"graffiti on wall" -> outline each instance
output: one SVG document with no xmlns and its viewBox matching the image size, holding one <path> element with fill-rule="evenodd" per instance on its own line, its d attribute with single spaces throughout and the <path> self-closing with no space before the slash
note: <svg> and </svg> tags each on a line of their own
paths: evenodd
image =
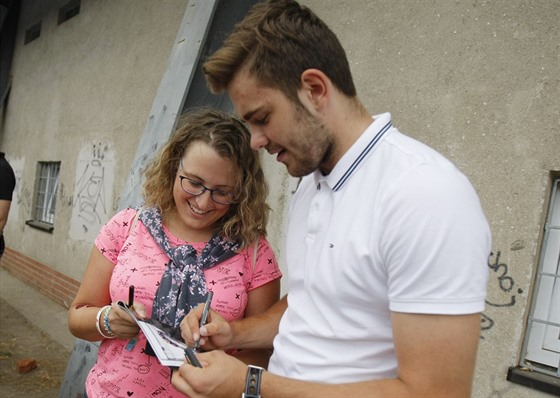
<svg viewBox="0 0 560 398">
<path fill-rule="evenodd" d="M 90 143 L 83 146 L 77 158 L 76 175 L 74 190 L 70 235 L 72 239 L 93 241 L 99 230 L 112 213 L 114 169 L 114 151 L 107 145 L 100 143 Z"/>
<path fill-rule="evenodd" d="M 502 308 L 515 306 L 516 302 L 516 294 L 522 294 L 523 290 L 520 288 L 515 289 L 516 282 L 509 274 L 509 269 L 508 265 L 500 261 L 501 252 L 497 251 L 496 253 L 491 253 L 488 260 L 488 266 L 493 272 L 490 277 L 491 284 L 493 281 L 497 282 L 499 294 L 499 300 L 486 300 L 487 310 L 481 314 L 481 339 L 484 339 L 483 333 L 491 329 L 495 326 L 495 320 L 487 312 L 492 308 Z"/>
<path fill-rule="evenodd" d="M 12 221 L 12 224 L 18 225 L 23 232 L 25 224 L 18 221 L 30 219 L 31 215 L 31 210 L 33 199 L 32 191 L 26 186 L 24 176 L 24 168 L 25 160 L 22 156 L 18 158 L 9 158 L 8 160 L 14 171 L 16 181 L 16 185 L 13 193 L 8 222 Z"/>
</svg>

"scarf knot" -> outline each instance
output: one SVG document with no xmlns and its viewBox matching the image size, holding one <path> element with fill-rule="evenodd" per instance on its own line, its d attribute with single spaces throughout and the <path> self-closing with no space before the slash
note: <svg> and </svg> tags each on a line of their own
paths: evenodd
<svg viewBox="0 0 560 398">
<path fill-rule="evenodd" d="M 139 219 L 147 229 L 154 240 L 167 255 L 170 259 L 163 273 L 153 301 L 152 318 L 169 327 L 176 333 L 176 337 L 180 337 L 179 325 L 181 321 L 191 309 L 204 302 L 208 293 L 208 290 L 203 270 L 213 267 L 237 254 L 239 243 L 231 241 L 215 233 L 206 244 L 202 252 L 199 256 L 192 245 L 186 244 L 175 247 L 171 244 L 168 237 L 163 230 L 163 222 L 159 208 L 139 208 Z"/>
</svg>

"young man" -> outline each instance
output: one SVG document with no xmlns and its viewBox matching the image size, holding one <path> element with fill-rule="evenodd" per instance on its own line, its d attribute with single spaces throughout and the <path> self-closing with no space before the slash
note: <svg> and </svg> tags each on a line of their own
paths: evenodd
<svg viewBox="0 0 560 398">
<path fill-rule="evenodd" d="M 174 386 L 191 397 L 232 397 L 243 396 L 284 397 L 470 397 L 481 319 L 486 294 L 487 258 L 490 252 L 490 231 L 476 194 L 466 177 L 436 151 L 400 133 L 392 124 L 390 113 L 371 116 L 357 97 L 344 50 L 331 30 L 312 12 L 293 1 L 273 1 L 256 5 L 203 67 L 213 92 L 227 91 L 239 116 L 250 126 L 252 148 L 268 150 L 294 176 L 303 176 L 290 208 L 285 253 L 289 276 L 288 295 L 264 315 L 229 324 L 212 312 L 209 323 L 199 330 L 200 307 L 191 313 L 182 324 L 183 336 L 189 344 L 200 337 L 203 349 L 226 348 L 275 347 L 267 372 L 246 366 L 218 350 L 200 354 L 204 369 L 185 364 L 173 375 Z"/>
<path fill-rule="evenodd" d="M 8 216 L 16 183 L 14 171 L 8 161 L 6 160 L 4 152 L 0 152 L 0 259 L 2 256 L 5 248 L 5 244 L 3 235 L 3 231 L 8 219 Z"/>
</svg>

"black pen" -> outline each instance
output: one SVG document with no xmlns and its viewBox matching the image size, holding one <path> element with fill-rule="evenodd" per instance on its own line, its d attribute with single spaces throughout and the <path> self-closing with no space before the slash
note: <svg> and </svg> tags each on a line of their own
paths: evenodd
<svg viewBox="0 0 560 398">
<path fill-rule="evenodd" d="M 134 285 L 130 285 L 129 288 L 128 306 L 128 308 L 133 309 L 134 297 L 134 292 L 135 288 Z"/>
<path fill-rule="evenodd" d="M 213 296 L 213 291 L 209 291 L 208 294 L 200 321 L 200 327 L 204 326 L 206 324 L 210 308 L 211 301 Z M 199 340 L 196 340 L 193 348 L 196 352 L 199 346 Z"/>
<path fill-rule="evenodd" d="M 200 362 L 198 360 L 195 354 L 195 349 L 191 349 L 190 347 L 186 347 L 184 350 L 185 356 L 192 365 L 197 367 L 202 368 L 202 366 Z"/>
</svg>

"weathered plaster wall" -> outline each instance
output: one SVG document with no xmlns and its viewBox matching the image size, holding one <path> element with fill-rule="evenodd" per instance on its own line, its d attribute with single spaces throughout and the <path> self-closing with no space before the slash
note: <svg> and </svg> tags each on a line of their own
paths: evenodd
<svg viewBox="0 0 560 398">
<path fill-rule="evenodd" d="M 488 303 L 481 326 L 480 353 L 473 396 L 509 398 L 537 397 L 545 395 L 504 381 L 508 366 L 516 365 L 537 261 L 551 171 L 560 171 L 560 141 L 559 38 L 560 3 L 556 0 L 302 0 L 331 26 L 346 48 L 360 96 L 372 114 L 391 111 L 396 126 L 403 132 L 424 141 L 450 158 L 471 180 L 479 194 L 493 233 L 493 253 L 489 259 Z M 8 245 L 80 281 L 96 229 L 113 214 L 153 100 L 186 5 L 186 0 L 159 1 L 156 8 L 151 0 L 82 0 L 82 14 L 57 27 L 56 8 L 45 4 L 65 4 L 67 0 L 39 1 L 23 0 L 35 8 L 23 16 L 14 61 L 14 78 L 0 143 L 16 172 L 18 184 L 6 235 Z M 52 235 L 25 226 L 24 221 L 29 219 L 37 160 L 62 160 L 55 230 Z M 271 205 L 274 211 L 269 226 L 269 238 L 283 264 L 282 244 L 286 210 L 297 180 L 287 177 L 284 167 L 265 154 L 265 169 L 271 185 Z M 23 47 L 23 30 L 43 18 L 42 37 Z M 136 40 L 118 40 L 132 35 Z"/>
<path fill-rule="evenodd" d="M 482 325 L 479 360 L 473 397 L 536 397 L 545 395 L 505 381 L 508 366 L 516 365 L 538 253 L 550 171 L 560 171 L 560 93 L 559 36 L 560 2 L 553 0 L 530 1 L 518 0 L 473 1 L 427 0 L 302 0 L 331 26 L 346 48 L 359 94 L 372 114 L 388 111 L 392 113 L 395 125 L 403 132 L 431 145 L 452 160 L 469 177 L 479 194 L 493 233 L 493 254 L 489 260 L 488 303 Z"/>
<path fill-rule="evenodd" d="M 148 0 L 81 0 L 81 14 L 57 26 L 58 8 L 68 0 L 36 1 L 24 0 L 12 68 L 13 82 L 0 139 L 0 144 L 8 159 L 15 164 L 18 180 L 14 203 L 6 233 L 7 245 L 43 262 L 76 279 L 81 280 L 94 237 L 102 224 L 115 212 L 116 205 L 163 73 L 167 67 L 170 50 L 187 5 L 187 0 L 159 0 L 156 8 Z M 61 161 L 60 178 L 55 227 L 52 234 L 25 226 L 24 221 L 30 219 L 37 161 Z M 24 30 L 40 20 L 42 24 L 41 37 L 23 46 Z"/>
</svg>

